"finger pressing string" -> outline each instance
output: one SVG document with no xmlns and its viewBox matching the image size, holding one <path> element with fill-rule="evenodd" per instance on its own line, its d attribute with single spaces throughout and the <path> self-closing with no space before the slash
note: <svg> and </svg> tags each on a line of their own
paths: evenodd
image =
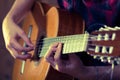
<svg viewBox="0 0 120 80">
<path fill-rule="evenodd" d="M 59 43 L 54 43 L 56 44 L 51 45 L 46 53 L 44 57 L 45 57 L 45 60 L 51 64 L 53 67 L 54 65 L 54 56 L 57 48 L 56 48 L 58 44 Z"/>
<path fill-rule="evenodd" d="M 62 63 L 60 62 L 61 54 L 62 47 L 62 43 L 58 43 L 58 45 L 57 49 L 55 53 L 55 56 L 54 57 L 57 64 L 58 64 Z"/>
</svg>

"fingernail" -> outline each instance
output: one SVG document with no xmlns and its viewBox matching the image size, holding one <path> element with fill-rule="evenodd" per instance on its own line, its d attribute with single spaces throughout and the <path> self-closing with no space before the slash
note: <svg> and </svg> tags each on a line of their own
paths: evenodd
<svg viewBox="0 0 120 80">
<path fill-rule="evenodd" d="M 34 45 L 32 44 L 30 44 L 30 47 L 34 47 Z"/>
</svg>

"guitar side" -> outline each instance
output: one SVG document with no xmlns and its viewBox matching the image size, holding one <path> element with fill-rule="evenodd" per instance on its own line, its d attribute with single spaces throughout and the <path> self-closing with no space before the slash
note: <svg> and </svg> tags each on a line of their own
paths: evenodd
<svg viewBox="0 0 120 80">
<path fill-rule="evenodd" d="M 45 5 L 43 5 L 43 9 L 40 3 L 35 3 L 34 8 L 33 6 L 32 12 L 29 13 L 25 19 L 23 26 L 23 29 L 26 33 L 27 35 L 29 28 L 29 26 L 32 25 L 32 31 L 31 38 L 30 38 L 33 44 L 36 45 L 41 37 L 53 37 L 66 35 L 77 34 L 83 33 L 84 29 L 84 22 L 80 16 L 73 13 L 70 13 L 66 11 L 60 10 L 59 10 L 54 7 L 50 9 L 50 7 Z M 24 70 L 23 68 L 23 73 L 21 73 L 23 61 L 16 59 L 15 61 L 13 73 L 13 80 L 73 80 L 73 77 L 70 76 L 59 72 L 55 70 L 42 58 L 39 59 L 37 54 L 38 50 L 36 49 L 33 51 L 29 53 L 34 56 L 32 59 L 29 59 L 25 61 Z M 22 43 L 24 42 L 20 41 L 21 44 L 24 44 Z M 47 10 L 48 10 L 50 11 L 47 12 Z M 44 11 L 45 9 L 46 11 Z M 75 27 L 72 27 L 73 26 Z"/>
</svg>

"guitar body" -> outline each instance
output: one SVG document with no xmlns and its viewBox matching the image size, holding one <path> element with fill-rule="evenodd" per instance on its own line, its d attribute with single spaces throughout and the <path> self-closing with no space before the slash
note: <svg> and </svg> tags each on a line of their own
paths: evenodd
<svg viewBox="0 0 120 80">
<path fill-rule="evenodd" d="M 31 36 L 30 38 L 33 44 L 37 47 L 37 43 L 38 45 L 40 39 L 44 37 L 52 37 L 68 35 L 74 34 L 78 34 L 83 33 L 84 29 L 84 22 L 80 16 L 74 13 L 70 13 L 66 11 L 57 9 L 58 8 L 48 6 L 43 4 L 44 5 L 38 4 L 40 3 L 35 3 L 35 4 L 32 9 L 30 13 L 29 12 L 26 18 L 25 18 L 23 26 L 23 30 L 28 34 L 29 30 L 29 26 L 32 25 L 32 31 Z M 23 67 L 22 64 L 23 66 L 23 61 L 16 59 L 15 61 L 13 73 L 13 79 L 11 80 L 73 80 L 73 77 L 70 76 L 59 72 L 53 69 L 44 59 L 45 58 L 39 58 L 38 54 L 38 50 L 36 47 L 35 50 L 30 52 L 31 55 L 33 55 L 33 58 L 25 61 L 24 62 L 25 63 Z M 21 45 L 23 45 L 23 41 L 21 39 L 20 41 Z"/>
</svg>

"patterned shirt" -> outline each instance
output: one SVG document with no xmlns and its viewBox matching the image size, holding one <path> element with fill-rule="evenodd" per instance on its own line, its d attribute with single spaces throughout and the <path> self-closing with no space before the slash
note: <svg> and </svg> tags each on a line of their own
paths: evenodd
<svg viewBox="0 0 120 80">
<path fill-rule="evenodd" d="M 58 0 L 58 2 L 61 8 L 66 9 L 70 11 L 73 11 L 78 13 L 82 16 L 85 21 L 86 25 L 86 29 L 87 28 L 96 24 L 100 24 L 107 25 L 112 27 L 116 26 L 120 26 L 120 21 L 119 17 L 120 11 L 120 0 Z"/>
</svg>

